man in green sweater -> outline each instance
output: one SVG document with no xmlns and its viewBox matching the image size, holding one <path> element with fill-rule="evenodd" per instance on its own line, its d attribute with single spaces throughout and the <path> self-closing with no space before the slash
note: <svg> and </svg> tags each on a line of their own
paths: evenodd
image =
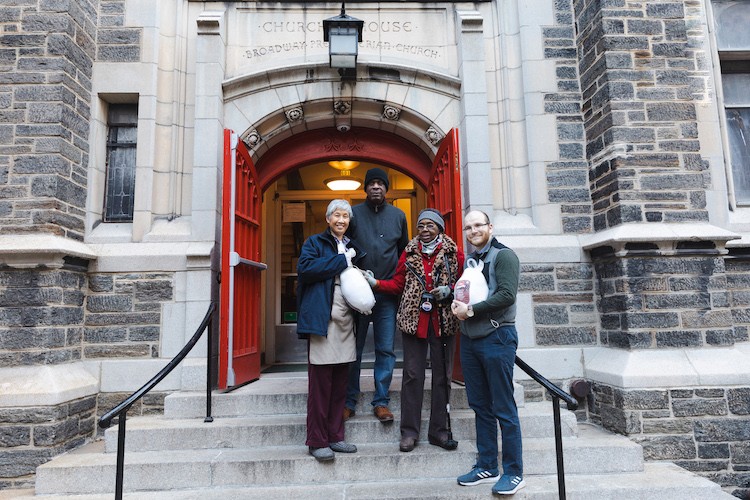
<svg viewBox="0 0 750 500">
<path fill-rule="evenodd" d="M 460 356 L 469 406 L 474 410 L 478 455 L 477 461 L 471 471 L 457 478 L 458 484 L 468 486 L 494 481 L 493 494 L 511 495 L 525 486 L 523 474 L 521 431 L 517 409 L 514 398 L 513 374 L 518 338 L 515 326 L 515 305 L 520 273 L 519 259 L 513 251 L 492 237 L 492 225 L 486 213 L 472 210 L 465 217 L 464 231 L 467 239 L 476 250 L 467 257 L 484 261 L 483 273 L 490 291 L 486 300 L 470 305 L 454 299 L 451 309 L 461 322 Z M 498 473 L 497 421 L 500 425 L 502 437 L 502 458 L 503 476 Z"/>
</svg>

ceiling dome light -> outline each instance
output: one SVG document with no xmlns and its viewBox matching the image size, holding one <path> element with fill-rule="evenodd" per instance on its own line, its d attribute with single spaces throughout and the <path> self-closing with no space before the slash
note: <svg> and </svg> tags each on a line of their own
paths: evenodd
<svg viewBox="0 0 750 500">
<path fill-rule="evenodd" d="M 338 170 L 345 171 L 350 171 L 359 166 L 361 162 L 353 160 L 336 160 L 334 161 L 329 161 L 328 165 Z"/>
<path fill-rule="evenodd" d="M 333 177 L 325 180 L 324 182 L 328 188 L 334 191 L 343 191 L 356 190 L 361 186 L 362 182 L 361 180 L 351 176 L 351 172 L 348 170 L 341 170 L 339 176 Z"/>
</svg>

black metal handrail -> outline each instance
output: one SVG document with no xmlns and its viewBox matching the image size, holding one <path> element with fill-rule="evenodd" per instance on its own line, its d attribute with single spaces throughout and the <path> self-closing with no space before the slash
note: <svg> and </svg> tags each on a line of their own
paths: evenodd
<svg viewBox="0 0 750 500">
<path fill-rule="evenodd" d="M 105 429 L 111 426 L 114 418 L 119 416 L 118 423 L 118 434 L 115 499 L 121 500 L 123 493 L 125 435 L 127 412 L 137 401 L 152 389 L 168 375 L 183 360 L 196 344 L 207 328 L 209 332 L 207 342 L 206 416 L 203 422 L 212 422 L 211 409 L 211 373 L 212 369 L 211 356 L 211 320 L 216 308 L 215 304 L 212 302 L 198 328 L 190 340 L 174 358 L 150 380 L 139 389 L 125 399 L 114 408 L 102 416 L 98 422 L 100 428 Z"/>
<path fill-rule="evenodd" d="M 516 355 L 515 364 L 548 391 L 552 397 L 556 452 L 557 466 L 558 491 L 559 499 L 566 500 L 562 442 L 560 409 L 559 404 L 560 399 L 566 401 L 568 410 L 575 410 L 578 406 L 577 400 L 572 396 L 548 380 L 531 367 Z"/>
</svg>

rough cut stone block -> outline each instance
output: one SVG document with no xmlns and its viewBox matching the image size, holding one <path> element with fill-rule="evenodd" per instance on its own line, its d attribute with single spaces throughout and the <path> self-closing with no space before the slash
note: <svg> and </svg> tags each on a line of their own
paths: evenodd
<svg viewBox="0 0 750 500">
<path fill-rule="evenodd" d="M 750 415 L 750 388 L 741 388 L 737 389 L 729 389 L 727 396 L 729 409 L 732 414 L 739 415 Z"/>
<path fill-rule="evenodd" d="M 130 311 L 132 308 L 132 299 L 130 296 L 120 295 L 93 295 L 88 297 L 87 304 L 87 310 L 91 312 L 119 312 Z"/>
<path fill-rule="evenodd" d="M 725 394 L 724 389 L 718 388 L 706 388 L 704 389 L 700 388 L 695 390 L 695 396 L 702 398 L 724 398 Z"/>
<path fill-rule="evenodd" d="M 644 459 L 649 460 L 666 460 L 689 459 L 697 458 L 696 447 L 692 437 L 686 436 L 650 436 L 646 437 L 633 437 L 632 439 L 643 446 Z"/>
<path fill-rule="evenodd" d="M 679 317 L 677 313 L 637 313 L 625 312 L 622 317 L 624 328 L 634 329 L 649 328 L 656 329 L 671 328 L 679 326 Z"/>
<path fill-rule="evenodd" d="M 539 305 L 534 307 L 534 319 L 536 324 L 547 325 L 559 325 L 568 323 L 568 318 L 567 309 L 565 306 L 555 305 Z"/>
<path fill-rule="evenodd" d="M 679 121 L 691 121 L 696 119 L 696 113 L 694 105 L 689 103 L 654 103 L 646 105 L 647 114 L 649 121 L 653 121 L 657 122 L 662 121 L 668 122 Z"/>
<path fill-rule="evenodd" d="M 128 339 L 135 342 L 138 341 L 158 341 L 160 337 L 160 327 L 156 326 L 149 326 L 145 327 L 131 327 L 129 330 Z"/>
<path fill-rule="evenodd" d="M 124 342 L 127 338 L 127 327 L 123 326 L 113 326 L 109 327 L 106 326 L 102 327 L 86 327 L 84 331 L 84 341 L 90 343 L 111 343 Z"/>
<path fill-rule="evenodd" d="M 646 4 L 646 14 L 648 18 L 675 19 L 682 19 L 685 15 L 683 2 L 668 3 L 664 3 L 650 3 Z"/>
<path fill-rule="evenodd" d="M 41 425 L 35 426 L 33 434 L 35 446 L 51 446 L 60 444 L 69 440 L 78 435 L 79 430 L 77 416 L 51 425 Z"/>
<path fill-rule="evenodd" d="M 649 390 L 623 391 L 615 388 L 614 396 L 615 405 L 626 410 L 665 409 L 669 409 L 667 391 Z"/>
<path fill-rule="evenodd" d="M 703 345 L 703 339 L 701 331 L 691 331 L 679 330 L 677 331 L 664 331 L 656 332 L 655 337 L 657 347 L 698 347 Z"/>
<path fill-rule="evenodd" d="M 31 430 L 29 426 L 0 426 L 0 447 L 6 448 L 20 446 L 26 446 L 30 444 Z"/>
<path fill-rule="evenodd" d="M 537 327 L 536 340 L 539 345 L 591 345 L 596 343 L 596 329 L 593 327 Z"/>
<path fill-rule="evenodd" d="M 726 443 L 698 443 L 698 457 L 702 459 L 716 459 L 729 458 L 730 454 L 729 445 Z"/>
<path fill-rule="evenodd" d="M 112 291 L 113 287 L 113 277 L 109 275 L 89 275 L 89 289 L 93 292 L 108 292 Z"/>
<path fill-rule="evenodd" d="M 650 420 L 643 420 L 643 432 L 647 434 L 692 434 L 693 426 L 692 421 L 688 419 L 658 419 Z"/>
<path fill-rule="evenodd" d="M 634 412 L 625 411 L 602 404 L 600 415 L 603 427 L 612 431 L 625 435 L 636 434 L 641 432 L 641 425 L 638 413 Z"/>
<path fill-rule="evenodd" d="M 672 404 L 672 408 L 675 416 L 680 417 L 707 416 L 719 416 L 728 414 L 726 403 L 723 399 L 687 399 L 685 400 L 675 400 Z"/>
<path fill-rule="evenodd" d="M 696 472 L 706 472 L 726 470 L 729 465 L 727 460 L 699 460 L 681 461 L 682 460 L 673 462 L 677 465 L 689 471 Z"/>
<path fill-rule="evenodd" d="M 709 420 L 696 420 L 694 423 L 694 433 L 697 441 L 708 442 L 750 441 L 750 420 L 746 419 L 711 419 Z"/>
<path fill-rule="evenodd" d="M 161 280 L 155 280 L 153 281 L 149 281 L 137 282 L 135 285 L 135 293 L 136 299 L 143 302 L 154 301 L 167 301 L 172 299 L 173 290 L 171 281 Z"/>
<path fill-rule="evenodd" d="M 12 449 L 4 450 L 0 455 L 0 477 L 18 477 L 34 473 L 37 466 L 50 460 L 58 451 L 54 449 Z"/>
</svg>

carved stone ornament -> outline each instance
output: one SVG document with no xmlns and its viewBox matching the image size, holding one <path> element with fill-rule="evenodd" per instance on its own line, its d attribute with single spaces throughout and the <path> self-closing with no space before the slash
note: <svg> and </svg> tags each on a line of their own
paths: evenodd
<svg viewBox="0 0 750 500">
<path fill-rule="evenodd" d="M 303 111 L 302 107 L 296 107 L 291 109 L 290 109 L 285 112 L 287 120 L 292 123 L 302 120 L 303 116 Z"/>
<path fill-rule="evenodd" d="M 363 143 L 359 139 L 355 132 L 349 132 L 346 134 L 328 134 L 321 143 L 322 150 L 328 153 L 342 153 L 363 152 L 365 148 Z"/>
<path fill-rule="evenodd" d="M 399 119 L 400 112 L 401 110 L 393 106 L 385 105 L 384 107 L 383 114 L 384 118 L 389 120 L 396 121 Z"/>
<path fill-rule="evenodd" d="M 351 101 L 334 101 L 334 110 L 335 114 L 340 115 L 348 115 L 351 111 L 352 106 Z"/>
<path fill-rule="evenodd" d="M 257 147 L 262 140 L 262 138 L 257 130 L 253 129 L 246 135 L 246 143 L 252 148 Z"/>
<path fill-rule="evenodd" d="M 425 131 L 425 136 L 430 143 L 435 146 L 442 140 L 442 136 L 434 127 L 430 127 Z"/>
</svg>

